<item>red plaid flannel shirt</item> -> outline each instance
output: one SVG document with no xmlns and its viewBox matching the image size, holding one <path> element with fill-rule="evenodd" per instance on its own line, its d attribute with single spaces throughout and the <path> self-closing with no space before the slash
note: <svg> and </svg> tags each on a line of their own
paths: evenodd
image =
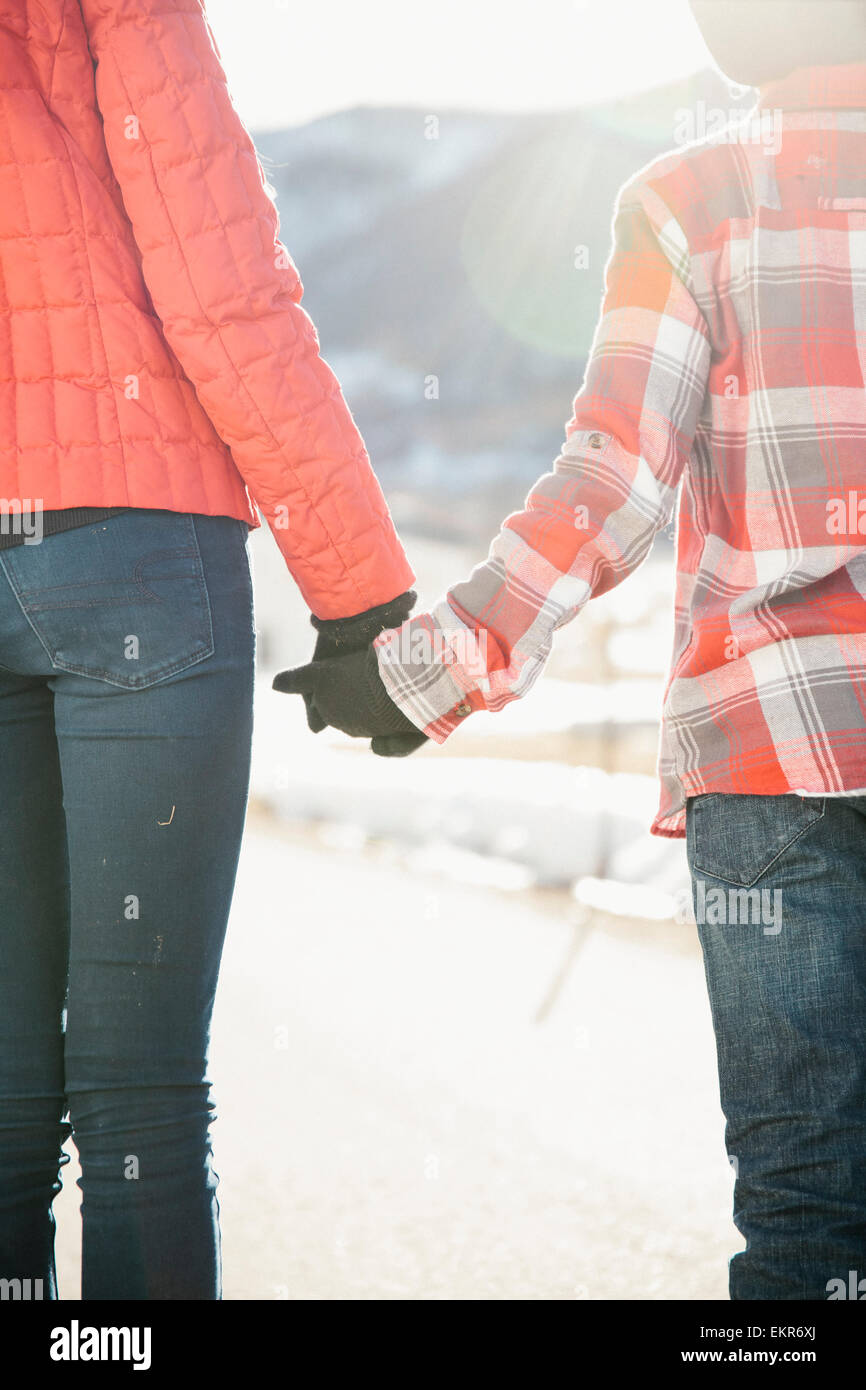
<svg viewBox="0 0 866 1390">
<path fill-rule="evenodd" d="M 659 769 L 661 795 L 652 833 L 682 838 L 687 797 L 706 792 L 828 795 L 866 790 L 866 64 L 803 68 L 765 88 L 749 119 L 652 161 L 618 194 L 601 316 L 562 452 L 531 490 L 523 509 L 506 519 L 485 561 L 431 609 L 376 640 L 381 674 L 392 698 L 433 741 L 442 742 L 474 709 L 496 710 L 527 692 L 543 669 L 556 630 L 640 565 L 679 500 L 674 650 L 663 702 Z"/>
</svg>

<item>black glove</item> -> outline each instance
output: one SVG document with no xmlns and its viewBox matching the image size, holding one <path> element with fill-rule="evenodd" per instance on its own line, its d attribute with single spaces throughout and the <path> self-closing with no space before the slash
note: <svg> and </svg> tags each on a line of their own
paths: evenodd
<svg viewBox="0 0 866 1390">
<path fill-rule="evenodd" d="M 384 630 L 400 626 L 408 618 L 417 599 L 416 592 L 410 590 L 388 602 L 347 618 L 325 620 L 312 615 L 310 620 L 318 634 L 312 658 L 314 662 L 364 649 Z M 309 697 L 304 694 L 308 726 L 315 734 L 327 726 L 313 711 Z"/>
<path fill-rule="evenodd" d="M 371 737 L 371 751 L 381 756 L 406 756 L 424 744 L 428 739 L 391 699 L 381 679 L 375 649 L 370 643 L 362 650 L 314 661 L 303 667 L 277 673 L 272 687 L 279 692 L 301 694 L 307 706 L 309 728 L 316 732 L 329 725 L 355 737 Z"/>
</svg>

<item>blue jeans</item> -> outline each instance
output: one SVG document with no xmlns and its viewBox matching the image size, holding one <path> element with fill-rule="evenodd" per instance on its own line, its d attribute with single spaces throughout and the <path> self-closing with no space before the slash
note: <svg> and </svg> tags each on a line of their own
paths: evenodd
<svg viewBox="0 0 866 1390">
<path fill-rule="evenodd" d="M 687 853 L 717 1045 L 721 1102 L 726 1120 L 726 1146 L 735 1171 L 734 1222 L 748 1244 L 730 1260 L 730 1296 L 737 1300 L 824 1300 L 849 1297 L 860 1279 L 866 1296 L 866 797 L 825 798 L 710 793 L 687 802 Z"/>
<path fill-rule="evenodd" d="M 255 645 L 246 524 L 238 520 L 153 510 L 136 510 L 0 552 L 0 1278 L 43 1280 L 43 1298 L 57 1298 L 52 1201 L 60 1189 L 61 1145 L 71 1130 L 82 1164 L 83 1299 L 220 1299 L 219 1209 L 209 1135 L 213 1112 L 207 1068 L 209 1029 L 247 802 L 251 740 Z"/>
</svg>

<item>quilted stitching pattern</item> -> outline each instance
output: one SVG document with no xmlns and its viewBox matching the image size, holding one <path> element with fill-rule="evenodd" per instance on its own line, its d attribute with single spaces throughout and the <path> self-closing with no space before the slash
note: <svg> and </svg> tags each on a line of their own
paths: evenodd
<svg viewBox="0 0 866 1390">
<path fill-rule="evenodd" d="M 350 616 L 409 589 L 413 578 L 359 433 L 301 302 L 303 290 L 297 269 L 279 238 L 279 223 L 253 143 L 234 108 L 201 0 L 0 0 L 0 491 L 6 498 L 41 499 L 45 508 L 123 505 L 229 515 L 258 526 L 260 509 L 311 609 L 322 618 Z"/>
</svg>

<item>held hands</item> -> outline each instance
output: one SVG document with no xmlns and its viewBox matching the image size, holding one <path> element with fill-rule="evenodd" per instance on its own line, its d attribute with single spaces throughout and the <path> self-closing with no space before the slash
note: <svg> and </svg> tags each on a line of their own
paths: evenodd
<svg viewBox="0 0 866 1390">
<path fill-rule="evenodd" d="M 408 617 L 416 599 L 415 593 L 410 591 L 389 603 L 347 619 L 322 620 L 312 616 L 311 621 L 319 633 L 312 661 L 305 666 L 278 673 L 273 682 L 275 691 L 301 694 L 306 704 L 308 726 L 316 734 L 329 725 L 355 737 L 371 737 L 371 751 L 381 756 L 406 756 L 424 744 L 428 739 L 391 699 L 380 677 L 373 638 L 386 628 L 398 626 Z"/>
<path fill-rule="evenodd" d="M 301 694 L 307 705 L 308 726 L 316 732 L 329 725 L 355 737 L 371 737 L 371 751 L 382 756 L 406 756 L 427 741 L 426 736 L 408 719 L 391 699 L 379 675 L 375 649 L 369 645 L 361 651 L 314 661 L 303 667 L 279 673 L 274 679 L 273 688 L 278 691 Z"/>
</svg>

